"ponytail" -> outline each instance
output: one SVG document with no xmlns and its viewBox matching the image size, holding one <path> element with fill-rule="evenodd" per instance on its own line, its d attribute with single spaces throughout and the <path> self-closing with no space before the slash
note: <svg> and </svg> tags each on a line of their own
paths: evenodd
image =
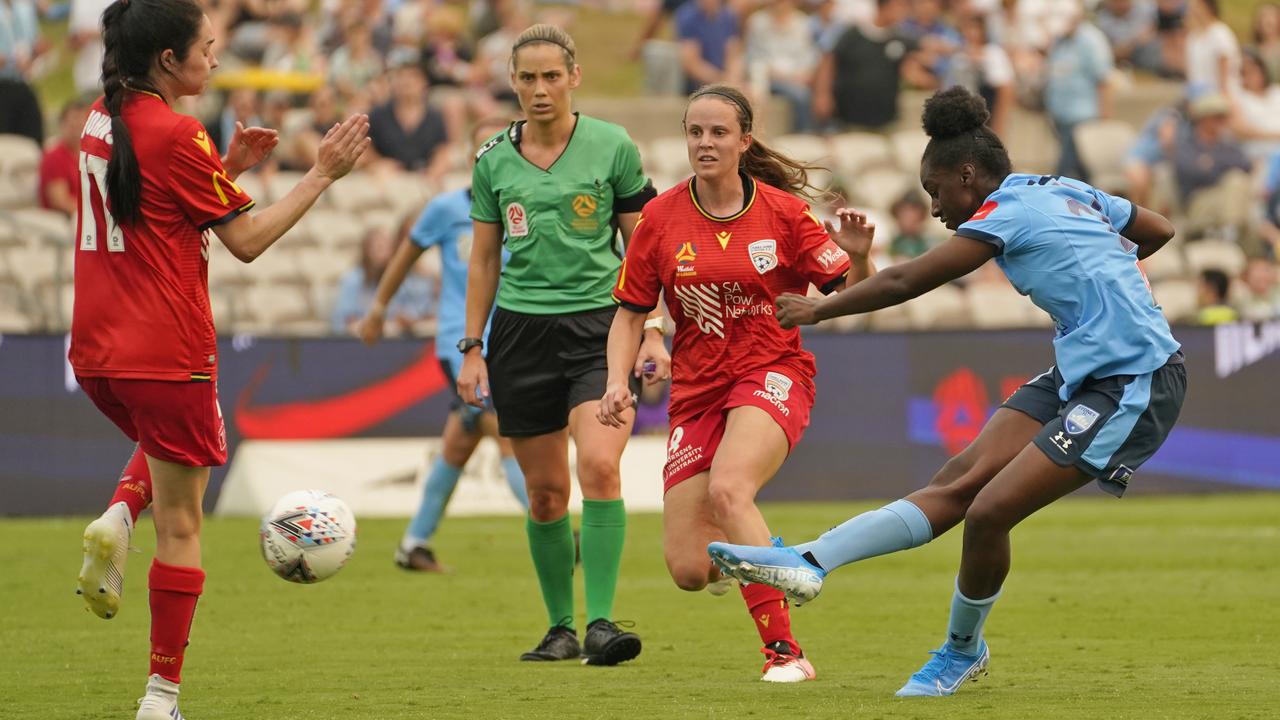
<svg viewBox="0 0 1280 720">
<path fill-rule="evenodd" d="M 116 0 L 107 7 L 102 16 L 104 51 L 102 74 L 105 107 L 111 119 L 112 152 L 108 163 L 106 185 L 111 213 L 121 225 L 135 224 L 140 217 L 142 186 L 140 169 L 128 128 L 122 117 L 125 95 L 128 90 L 155 91 L 146 84 L 154 61 L 165 49 L 172 49 L 179 61 L 183 61 L 199 32 L 204 13 L 195 0 Z"/>
<path fill-rule="evenodd" d="M 757 139 L 753 138 L 740 160 L 740 167 L 745 173 L 768 185 L 805 199 L 812 199 L 826 192 L 810 183 L 809 171 L 826 169 L 798 161 L 767 146 Z M 701 87 L 690 98 L 690 103 L 701 98 L 711 96 L 728 103 L 734 108 L 743 134 L 750 134 L 753 128 L 754 112 L 749 100 L 742 92 L 730 86 L 715 84 Z"/>
</svg>

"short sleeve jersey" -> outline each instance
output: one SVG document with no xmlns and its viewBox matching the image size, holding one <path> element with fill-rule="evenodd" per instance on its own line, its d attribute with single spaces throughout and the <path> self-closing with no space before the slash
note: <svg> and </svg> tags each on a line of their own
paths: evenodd
<svg viewBox="0 0 1280 720">
<path fill-rule="evenodd" d="M 1137 246 L 1122 236 L 1135 215 L 1133 204 L 1074 179 L 1013 173 L 955 233 L 994 245 L 999 253 L 996 261 L 1015 288 L 1052 316 L 1057 327 L 1054 344 L 1057 367 L 1065 382 L 1059 396 L 1065 402 L 1086 378 L 1144 374 L 1162 367 L 1179 348 L 1137 262 Z"/>
<path fill-rule="evenodd" d="M 194 118 L 174 112 L 158 95 L 130 92 L 123 102 L 122 117 L 129 132 L 141 176 L 140 218 L 135 224 L 118 225 L 106 192 L 107 167 L 113 148 L 111 120 L 101 98 L 93 105 L 81 138 L 79 165 L 81 191 L 75 257 L 75 296 L 69 359 L 77 375 L 177 381 L 215 380 L 217 369 L 216 338 L 209 301 L 207 278 L 209 229 L 234 218 L 254 203 L 227 175 L 204 127 Z"/>
<path fill-rule="evenodd" d="M 798 329 L 784 330 L 776 321 L 774 299 L 781 293 L 806 293 L 810 282 L 828 293 L 842 283 L 849 270 L 849 256 L 833 243 L 805 201 L 744 176 L 744 209 L 732 217 L 718 218 L 707 213 L 699 206 L 693 182 L 686 180 L 646 204 L 618 278 L 613 295 L 620 305 L 636 312 L 647 312 L 657 305 L 661 291 L 675 325 L 670 414 L 673 421 L 698 415 L 721 398 L 741 376 L 763 367 L 781 365 L 792 369 L 796 378 L 812 387 L 816 369 L 813 356 L 802 348 Z"/>
<path fill-rule="evenodd" d="M 424 209 L 410 231 L 410 239 L 419 247 L 425 250 L 439 246 L 441 254 L 441 284 L 438 317 L 436 352 L 438 357 L 452 359 L 457 357 L 455 343 L 465 335 L 466 294 L 472 235 L 471 210 L 471 190 L 461 189 L 438 195 Z M 487 322 L 483 337 L 487 340 L 489 327 Z"/>
<path fill-rule="evenodd" d="M 621 249 L 615 240 L 614 202 L 639 195 L 648 185 L 637 148 L 622 127 L 579 114 L 569 142 L 560 157 L 545 171 L 527 160 L 519 151 L 524 123 L 516 123 L 484 144 L 477 153 L 473 173 L 471 218 L 481 222 L 502 224 L 510 257 L 503 270 L 496 301 L 498 307 L 515 312 L 539 315 L 560 315 L 610 307 L 610 294 L 621 260 Z"/>
</svg>

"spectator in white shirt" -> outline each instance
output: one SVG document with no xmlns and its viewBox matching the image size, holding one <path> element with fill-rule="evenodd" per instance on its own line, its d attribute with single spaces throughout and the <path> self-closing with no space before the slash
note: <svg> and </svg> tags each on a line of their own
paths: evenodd
<svg viewBox="0 0 1280 720">
<path fill-rule="evenodd" d="M 749 76 L 753 83 L 766 86 L 758 89 L 785 98 L 792 111 L 792 131 L 807 132 L 814 130 L 811 108 L 813 74 L 820 54 L 812 38 L 809 17 L 797 8 L 795 0 L 773 0 L 770 4 L 748 17 L 746 35 L 746 57 Z"/>
<path fill-rule="evenodd" d="M 1219 92 L 1229 92 L 1231 87 L 1239 84 L 1240 54 L 1239 43 L 1231 30 L 1220 18 L 1218 0 L 1190 0 L 1186 18 L 1188 30 L 1185 43 L 1185 74 L 1188 85 L 1209 87 Z"/>
</svg>

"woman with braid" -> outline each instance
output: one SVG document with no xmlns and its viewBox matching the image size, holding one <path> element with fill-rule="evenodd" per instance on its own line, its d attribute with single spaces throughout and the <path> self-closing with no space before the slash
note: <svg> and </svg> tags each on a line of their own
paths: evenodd
<svg viewBox="0 0 1280 720">
<path fill-rule="evenodd" d="M 218 358 L 207 285 L 208 243 L 214 234 L 243 262 L 251 262 L 287 232 L 330 184 L 348 173 L 368 146 L 368 119 L 360 114 L 332 127 L 320 144 L 315 165 L 289 193 L 262 212 L 248 213 L 255 203 L 234 182 L 239 174 L 266 158 L 278 140 L 275 131 L 237 126 L 227 155 L 220 158 L 201 123 L 171 109 L 178 98 L 202 94 L 218 62 L 211 49 L 215 39 L 209 19 L 195 0 L 117 0 L 104 11 L 103 97 L 94 103 L 81 137 L 79 160 L 81 189 L 76 239 L 75 294 L 69 359 L 79 383 L 91 401 L 137 445 L 105 513 L 86 528 L 78 590 L 96 615 L 109 620 L 118 613 L 126 559 L 137 514 L 152 506 L 157 543 L 148 579 L 151 615 L 150 675 L 136 720 L 181 720 L 177 704 L 181 669 L 195 608 L 206 578 L 201 566 L 202 501 L 212 466 L 226 462 L 225 430 L 216 392 Z"/>
<path fill-rule="evenodd" d="M 616 665 L 640 654 L 641 638 L 618 628 L 611 618 L 626 525 L 620 485 L 620 461 L 635 414 L 629 409 L 617 428 L 602 426 L 594 417 L 606 380 L 606 344 L 615 309 L 610 294 L 623 254 L 615 236 L 629 241 L 643 204 L 655 194 L 643 172 L 637 148 L 621 127 L 572 112 L 571 97 L 581 78 L 573 41 L 561 28 L 536 24 L 522 33 L 512 46 L 510 81 L 526 118 L 485 142 L 476 155 L 472 187 L 473 242 L 467 287 L 466 335 L 457 344 L 464 358 L 458 377 L 458 394 L 477 407 L 492 397 L 501 436 L 509 438 L 525 478 L 529 497 L 528 538 L 550 625 L 541 643 L 520 658 L 527 661 L 578 659 L 594 665 Z M 588 624 L 582 648 L 577 638 L 574 607 L 575 546 L 568 511 L 570 488 L 568 438 L 576 441 L 578 477 L 583 497 L 581 548 Z M 661 335 L 662 319 L 656 316 L 629 352 L 636 374 L 655 382 L 666 378 L 670 360 Z M 482 334 L 496 299 L 487 346 Z M 504 242 L 510 260 L 501 263 Z"/>
</svg>

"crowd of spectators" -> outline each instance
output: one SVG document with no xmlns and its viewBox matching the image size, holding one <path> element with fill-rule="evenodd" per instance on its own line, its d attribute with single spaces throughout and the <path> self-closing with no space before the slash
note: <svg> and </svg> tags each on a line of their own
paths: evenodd
<svg viewBox="0 0 1280 720">
<path fill-rule="evenodd" d="M 1182 98 L 1129 132 L 1118 177 L 1107 188 L 1177 217 L 1181 242 L 1230 243 L 1243 258 L 1212 268 L 1184 266 L 1181 277 L 1205 321 L 1280 318 L 1280 295 L 1275 262 L 1280 228 L 1280 3 L 1258 3 L 1248 36 L 1239 37 L 1222 21 L 1217 0 L 767 0 L 649 0 L 643 7 L 614 2 L 647 13 L 642 23 L 617 25 L 652 93 L 683 94 L 704 83 L 727 82 L 746 88 L 758 102 L 774 95 L 786 109 L 791 131 L 826 138 L 853 133 L 886 133 L 899 122 L 900 92 L 963 85 L 987 99 L 996 133 L 1008 132 L 1014 110 L 1041 112 L 1059 142 L 1056 173 L 1091 180 L 1087 131 L 1112 117 L 1113 96 L 1139 81 L 1182 82 Z M 572 22 L 572 7 L 535 5 L 524 0 L 206 0 L 221 57 L 220 90 L 183 109 L 203 119 L 212 139 L 223 151 L 236 122 L 280 128 L 281 143 L 256 184 L 269 188 L 271 174 L 308 168 L 322 133 L 346 112 L 368 112 L 373 146 L 360 167 L 368 186 L 390 194 L 410 180 L 427 195 L 466 183 L 464 139 L 468 125 L 483 117 L 515 114 L 506 65 L 512 39 L 532 21 Z M 97 21 L 108 0 L 0 0 L 0 133 L 26 136 L 45 147 L 34 195 L 40 207 L 71 217 L 78 205 L 77 135 L 97 86 L 102 48 Z M 379 273 L 401 217 L 361 231 L 351 243 L 350 273 L 337 277 L 313 312 L 336 332 L 344 332 Z M 919 193 L 904 187 L 881 205 L 889 232 L 880 243 L 889 262 L 915 257 L 940 238 Z M 32 87 L 60 54 L 70 56 L 77 99 L 60 108 L 40 108 Z M 434 311 L 430 276 L 406 284 L 397 330 L 414 333 Z M 41 21 L 66 21 L 66 39 L 56 48 L 41 36 Z"/>
</svg>

